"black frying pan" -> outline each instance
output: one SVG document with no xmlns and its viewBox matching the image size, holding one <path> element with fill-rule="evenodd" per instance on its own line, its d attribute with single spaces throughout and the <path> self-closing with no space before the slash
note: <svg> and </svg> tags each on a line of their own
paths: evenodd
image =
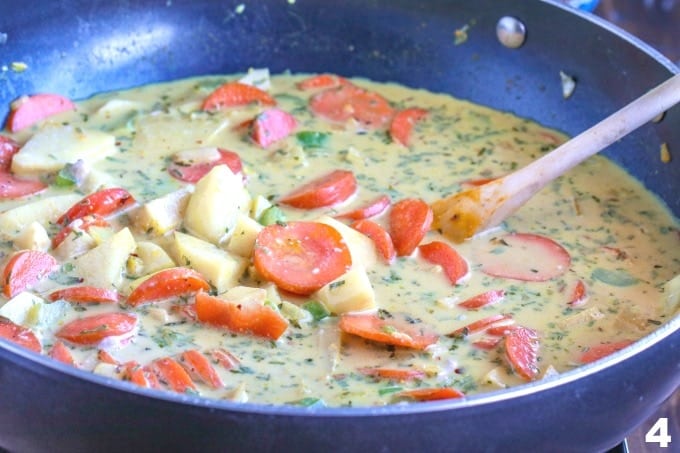
<svg viewBox="0 0 680 453">
<path fill-rule="evenodd" d="M 0 0 L 0 66 L 23 61 L 30 69 L 20 74 L 7 69 L 0 72 L 0 117 L 6 116 L 8 103 L 23 93 L 56 92 L 78 99 L 100 91 L 201 74 L 241 72 L 249 67 L 268 67 L 274 72 L 332 72 L 440 91 L 534 119 L 574 135 L 678 71 L 667 59 L 638 41 L 596 19 L 550 2 L 522 0 L 503 1 L 309 0 L 271 0 L 243 2 L 245 9 L 237 14 L 238 1 L 177 0 L 99 1 L 80 0 L 34 1 L 22 4 Z M 680 316 L 646 338 L 607 359 L 548 380 L 463 400 L 374 408 L 313 409 L 245 405 L 149 391 L 67 367 L 4 342 L 0 346 L 0 446 L 13 451 L 491 451 L 601 451 L 615 446 L 680 386 Z M 672 150 L 680 150 L 680 108 L 674 107 L 659 124 L 648 125 L 610 148 L 607 155 L 624 166 L 667 203 L 676 216 L 680 216 L 680 158 L 663 165 L 658 158 L 660 144 L 665 141 Z M 499 44 L 495 31 L 498 19 L 506 14 L 519 18 L 527 28 L 526 43 L 514 51 Z M 577 77 L 577 90 L 567 102 L 561 96 L 559 70 Z M 453 32 L 469 23 L 468 42 L 454 46 Z"/>
</svg>

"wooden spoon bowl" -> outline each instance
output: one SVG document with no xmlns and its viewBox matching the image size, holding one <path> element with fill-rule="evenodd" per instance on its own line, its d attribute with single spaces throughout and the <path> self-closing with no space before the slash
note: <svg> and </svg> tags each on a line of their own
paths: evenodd
<svg viewBox="0 0 680 453">
<path fill-rule="evenodd" d="M 539 191 L 549 183 L 580 163 L 669 109 L 680 101 L 680 73 L 672 77 L 603 120 L 530 164 L 512 173 L 484 184 L 434 202 L 431 206 L 434 214 L 432 228 L 440 231 L 455 242 L 461 242 L 487 229 L 498 225 Z"/>
</svg>

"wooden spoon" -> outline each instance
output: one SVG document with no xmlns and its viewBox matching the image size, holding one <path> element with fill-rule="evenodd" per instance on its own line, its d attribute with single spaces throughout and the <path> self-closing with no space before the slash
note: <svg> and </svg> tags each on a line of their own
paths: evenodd
<svg viewBox="0 0 680 453">
<path fill-rule="evenodd" d="M 677 74 L 597 124 L 568 141 L 542 157 L 517 171 L 487 183 L 437 201 L 432 204 L 434 219 L 432 228 L 440 230 L 443 234 L 456 242 L 460 242 L 480 232 L 499 224 L 549 183 L 575 166 L 662 113 L 680 101 L 680 74 Z"/>
</svg>

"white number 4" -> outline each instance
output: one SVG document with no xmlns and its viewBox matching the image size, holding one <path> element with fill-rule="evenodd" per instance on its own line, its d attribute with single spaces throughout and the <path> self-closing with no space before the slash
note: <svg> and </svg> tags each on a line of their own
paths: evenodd
<svg viewBox="0 0 680 453">
<path fill-rule="evenodd" d="M 667 448 L 671 442 L 671 436 L 668 431 L 668 418 L 664 417 L 658 419 L 645 435 L 645 443 L 658 443 L 660 448 Z"/>
</svg>

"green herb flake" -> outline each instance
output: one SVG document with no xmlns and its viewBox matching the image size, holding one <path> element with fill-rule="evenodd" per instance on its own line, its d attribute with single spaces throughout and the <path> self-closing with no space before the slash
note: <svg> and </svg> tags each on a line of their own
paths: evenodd
<svg viewBox="0 0 680 453">
<path fill-rule="evenodd" d="M 267 226 L 275 224 L 281 225 L 286 223 L 286 218 L 285 213 L 277 206 L 271 206 L 264 210 L 257 221 L 263 226 Z"/>
<path fill-rule="evenodd" d="M 301 399 L 288 402 L 287 404 L 305 407 L 325 407 L 326 405 L 322 399 L 314 397 L 306 397 Z"/>
<path fill-rule="evenodd" d="M 301 131 L 296 134 L 297 141 L 306 149 L 309 148 L 321 148 L 325 147 L 331 134 L 322 132 L 310 131 Z"/>
<path fill-rule="evenodd" d="M 48 278 L 53 281 L 61 285 L 66 286 L 82 283 L 83 279 L 80 277 L 67 274 L 75 269 L 73 263 L 66 263 L 61 266 L 59 270 L 49 274 Z"/>
<path fill-rule="evenodd" d="M 243 365 L 238 368 L 234 369 L 231 369 L 230 372 L 236 374 L 246 374 L 250 375 L 255 374 L 255 371 L 251 368 Z"/>
<path fill-rule="evenodd" d="M 309 312 L 312 316 L 315 321 L 319 321 L 331 315 L 330 313 L 324 305 L 317 301 L 311 300 L 302 304 L 302 308 Z"/>
<path fill-rule="evenodd" d="M 337 280 L 339 281 L 335 281 L 329 284 L 329 289 L 332 290 L 336 289 L 342 286 L 346 283 L 345 280 Z"/>
<path fill-rule="evenodd" d="M 379 395 L 381 395 L 381 396 L 395 393 L 399 392 L 403 390 L 403 387 L 397 386 L 391 386 L 389 387 L 385 387 L 378 390 Z"/>
<path fill-rule="evenodd" d="M 263 305 L 272 309 L 275 311 L 279 312 L 280 311 L 278 305 L 277 307 L 276 303 L 268 299 L 266 299 L 263 304 Z"/>
<path fill-rule="evenodd" d="M 194 338 L 180 333 L 175 330 L 170 329 L 166 327 L 159 327 L 156 333 L 150 337 L 159 347 L 163 348 L 167 347 L 171 345 L 175 345 L 179 346 L 191 344 Z"/>
<path fill-rule="evenodd" d="M 67 163 L 57 174 L 55 178 L 55 185 L 58 187 L 72 187 L 77 183 L 77 179 L 74 174 L 73 168 L 73 164 Z"/>
<path fill-rule="evenodd" d="M 383 281 L 387 283 L 392 283 L 397 282 L 402 280 L 402 278 L 398 273 L 393 270 L 390 270 L 390 275 L 382 278 Z"/>
</svg>

